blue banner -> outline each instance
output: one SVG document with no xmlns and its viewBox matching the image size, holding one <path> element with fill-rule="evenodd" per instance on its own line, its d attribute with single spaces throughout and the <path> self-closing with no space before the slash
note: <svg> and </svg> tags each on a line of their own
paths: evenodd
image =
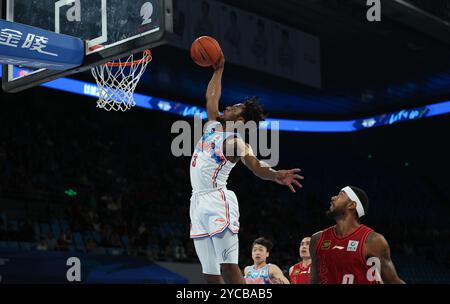
<svg viewBox="0 0 450 304">
<path fill-rule="evenodd" d="M 59 70 L 64 70 L 79 66 L 83 63 L 85 51 L 84 44 L 81 39 L 48 31 L 22 24 L 6 21 L 0 19 L 0 64 L 8 64 L 42 69 Z"/>
<path fill-rule="evenodd" d="M 272 118 L 261 124 L 261 128 L 266 129 L 272 129 L 272 122 L 279 121 L 278 131 L 330 133 L 353 132 L 387 125 L 391 125 L 407 121 L 416 120 L 441 115 L 446 115 L 450 114 L 450 100 L 417 108 L 409 109 L 377 116 L 354 120 L 336 121 L 318 121 L 292 120 Z M 166 112 L 185 117 L 191 117 L 198 114 L 202 119 L 206 119 L 207 115 L 205 108 L 191 105 L 176 101 L 163 99 L 138 93 L 134 93 L 134 97 L 137 107 Z M 61 78 L 56 80 L 42 84 L 43 87 L 79 94 L 86 96 L 95 97 L 99 97 L 98 88 L 96 84 L 86 82 L 68 78 Z M 28 72 L 23 69 L 18 69 L 14 71 L 14 75 L 20 75 Z M 0 77 L 2 76 L 0 69 Z"/>
<path fill-rule="evenodd" d="M 369 118 L 361 119 L 355 121 L 354 126 L 357 130 L 387 125 L 391 125 L 396 123 L 420 119 L 426 117 L 430 117 L 430 106 L 426 106 L 418 108 L 401 110 L 401 111 L 385 114 Z M 445 102 L 441 105 L 444 106 Z"/>
</svg>

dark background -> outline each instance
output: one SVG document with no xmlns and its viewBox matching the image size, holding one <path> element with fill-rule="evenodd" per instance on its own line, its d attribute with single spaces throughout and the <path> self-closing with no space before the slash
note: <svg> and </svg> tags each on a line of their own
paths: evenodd
<svg viewBox="0 0 450 304">
<path fill-rule="evenodd" d="M 4 217 L 0 236 L 3 241 L 13 242 L 20 241 L 20 247 L 35 249 L 38 243 L 60 238 L 55 232 L 65 230 L 72 243 L 52 249 L 100 253 L 105 251 L 112 254 L 112 247 L 124 254 L 143 256 L 155 261 L 197 261 L 189 236 L 189 199 L 191 190 L 188 171 L 190 159 L 171 157 L 170 144 L 175 135 L 170 134 L 171 124 L 179 118 L 171 115 L 136 109 L 126 114 L 99 112 L 93 99 L 37 88 L 18 95 L 2 95 L 0 163 L 0 176 L 1 213 Z M 366 190 L 370 199 L 370 211 L 362 221 L 386 236 L 391 246 L 394 261 L 405 280 L 411 282 L 448 282 L 449 252 L 449 170 L 447 136 L 450 128 L 448 119 L 444 116 L 349 134 L 323 134 L 281 133 L 281 168 L 301 167 L 305 176 L 304 189 L 293 195 L 288 189 L 256 178 L 241 164 L 236 167 L 230 178 L 229 188 L 235 191 L 240 201 L 241 223 L 240 243 L 241 249 L 241 266 L 250 265 L 250 245 L 256 237 L 265 236 L 273 240 L 275 244 L 270 261 L 277 264 L 285 271 L 297 261 L 299 239 L 333 224 L 325 215 L 331 197 L 347 184 L 356 185 Z M 78 193 L 73 198 L 63 193 L 71 188 Z"/>
</svg>

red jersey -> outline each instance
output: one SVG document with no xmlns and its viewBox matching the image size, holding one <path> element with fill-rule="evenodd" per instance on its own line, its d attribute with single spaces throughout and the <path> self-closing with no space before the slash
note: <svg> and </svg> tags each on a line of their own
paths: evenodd
<svg viewBox="0 0 450 304">
<path fill-rule="evenodd" d="M 301 262 L 294 265 L 292 271 L 290 275 L 290 280 L 291 284 L 309 284 L 309 281 L 310 265 L 304 268 L 302 262 Z"/>
<path fill-rule="evenodd" d="M 318 268 L 317 270 L 318 284 L 376 284 L 377 282 L 368 280 L 367 275 L 370 266 L 366 265 L 366 260 L 363 254 L 364 246 L 365 241 L 369 233 L 374 230 L 362 224 L 353 232 L 345 237 L 338 237 L 335 232 L 335 226 L 322 231 L 320 239 L 316 248 L 316 256 Z"/>
</svg>

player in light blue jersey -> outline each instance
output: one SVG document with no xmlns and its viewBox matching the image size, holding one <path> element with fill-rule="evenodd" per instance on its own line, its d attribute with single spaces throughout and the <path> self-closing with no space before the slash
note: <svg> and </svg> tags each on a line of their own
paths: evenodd
<svg viewBox="0 0 450 304">
<path fill-rule="evenodd" d="M 262 237 L 255 240 L 252 247 L 252 257 L 254 265 L 245 267 L 244 272 L 244 277 L 247 284 L 290 284 L 288 279 L 284 275 L 281 270 L 278 266 L 267 262 L 268 257 L 269 259 L 270 252 L 273 247 L 272 242 L 265 238 Z"/>
</svg>

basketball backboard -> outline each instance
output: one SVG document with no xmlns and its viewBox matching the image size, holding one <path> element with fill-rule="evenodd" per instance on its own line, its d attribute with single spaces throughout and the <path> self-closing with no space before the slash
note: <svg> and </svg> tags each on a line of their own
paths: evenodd
<svg viewBox="0 0 450 304">
<path fill-rule="evenodd" d="M 8 65 L 3 65 L 3 90 L 10 92 L 17 92 L 60 77 L 88 70 L 92 67 L 121 57 L 166 43 L 166 39 L 172 32 L 172 0 L 2 0 L 2 19 L 32 26 L 47 30 L 80 38 L 86 42 L 86 55 L 83 65 L 66 71 L 55 71 L 24 68 Z"/>
</svg>

